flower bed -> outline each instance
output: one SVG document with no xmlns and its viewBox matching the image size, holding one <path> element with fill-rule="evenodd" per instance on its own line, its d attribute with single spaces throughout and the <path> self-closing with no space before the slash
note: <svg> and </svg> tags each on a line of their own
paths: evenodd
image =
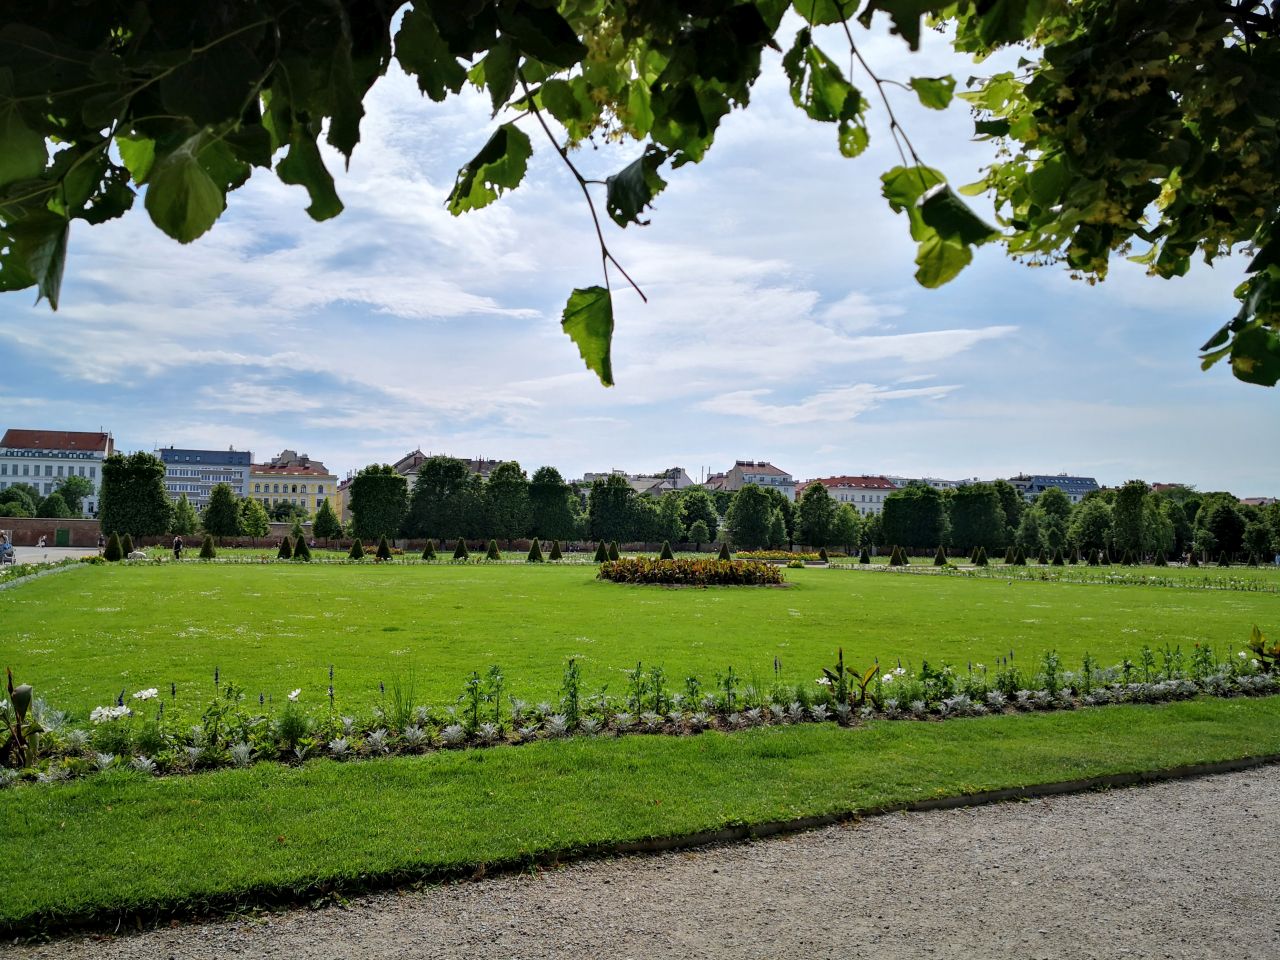
<svg viewBox="0 0 1280 960">
<path fill-rule="evenodd" d="M 296 688 L 279 704 L 261 694 L 251 698 L 214 671 L 215 696 L 208 702 L 187 701 L 175 685 L 140 690 L 92 711 L 87 725 L 77 724 L 21 687 L 0 703 L 0 789 L 22 781 L 53 782 L 124 766 L 145 775 L 180 774 L 265 761 L 296 763 L 319 756 L 342 760 L 444 749 L 512 744 L 577 735 L 596 736 L 641 733 L 677 735 L 769 725 L 832 722 L 848 726 L 871 720 L 930 720 L 1135 703 L 1160 703 L 1203 695 L 1222 697 L 1280 694 L 1280 644 L 1269 644 L 1256 629 L 1248 650 L 1220 660 L 1209 646 L 1196 645 L 1188 657 L 1179 648 L 1141 649 L 1135 659 L 1103 668 L 1086 655 L 1077 669 L 1066 669 L 1052 650 L 1024 669 L 1010 654 L 991 667 L 971 663 L 963 670 L 924 663 L 917 669 L 847 668 L 842 656 L 815 681 L 784 682 L 778 660 L 769 686 L 746 683 L 732 668 L 709 683 L 690 676 L 674 689 L 660 666 L 630 669 L 622 696 L 585 695 L 580 666 L 569 659 L 557 700 L 531 704 L 510 695 L 500 668 L 473 674 L 453 706 L 415 704 L 412 691 L 394 683 L 389 693 L 383 684 L 362 710 L 339 706 L 333 682 L 317 696 Z M 19 728 L 32 746 L 24 761 L 14 764 L 14 731 Z"/>
<path fill-rule="evenodd" d="M 757 585 L 778 585 L 785 582 L 780 568 L 769 563 L 747 560 L 679 559 L 663 560 L 640 557 L 632 557 L 601 563 L 598 578 L 620 583 L 692 586 L 704 587 L 718 585 L 752 586 Z"/>
<path fill-rule="evenodd" d="M 817 562 L 821 559 L 817 552 L 794 552 L 782 550 L 754 550 L 750 551 L 737 551 L 736 556 L 741 559 L 769 561 L 780 561 L 785 562 L 798 559 L 802 561 Z"/>
</svg>

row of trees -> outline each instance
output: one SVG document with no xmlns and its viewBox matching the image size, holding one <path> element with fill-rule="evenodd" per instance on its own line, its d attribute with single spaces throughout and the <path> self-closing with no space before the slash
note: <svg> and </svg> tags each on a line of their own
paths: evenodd
<svg viewBox="0 0 1280 960">
<path fill-rule="evenodd" d="M 23 482 L 15 483 L 0 492 L 0 517 L 72 519 L 82 518 L 81 506 L 84 498 L 94 495 L 94 485 L 91 480 L 76 475 L 59 479 L 54 489 L 46 497 L 41 495 L 36 485 Z"/>
</svg>

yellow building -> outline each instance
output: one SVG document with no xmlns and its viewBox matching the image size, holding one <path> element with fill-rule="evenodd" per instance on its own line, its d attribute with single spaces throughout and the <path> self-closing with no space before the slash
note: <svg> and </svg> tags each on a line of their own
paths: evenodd
<svg viewBox="0 0 1280 960">
<path fill-rule="evenodd" d="M 305 454 L 300 455 L 294 450 L 285 450 L 268 463 L 251 465 L 248 486 L 248 495 L 262 503 L 269 512 L 281 503 L 290 503 L 301 507 L 314 517 L 322 502 L 334 499 L 339 479 L 329 472 L 323 463 L 312 460 Z"/>
</svg>

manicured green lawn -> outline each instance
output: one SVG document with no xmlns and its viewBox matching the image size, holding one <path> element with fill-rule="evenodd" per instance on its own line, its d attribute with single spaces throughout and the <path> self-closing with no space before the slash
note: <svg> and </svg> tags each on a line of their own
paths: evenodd
<svg viewBox="0 0 1280 960">
<path fill-rule="evenodd" d="M 1280 698 L 1194 701 L 1154 707 L 1130 706 L 928 723 L 880 721 L 863 728 L 808 725 L 686 737 L 581 738 L 513 748 L 463 751 L 345 764 L 320 759 L 297 769 L 274 764 L 157 781 L 123 771 L 65 784 L 0 792 L 0 934 L 43 928 L 111 913 L 218 906 L 321 888 L 401 880 L 463 865 L 517 861 L 547 851 L 824 813 L 866 810 L 927 797 L 1280 752 Z M 1096 856 L 1082 835 L 1081 857 Z"/>
<path fill-rule="evenodd" d="M 300 686 L 308 703 L 323 698 L 333 664 L 337 701 L 366 709 L 381 683 L 415 674 L 418 702 L 452 703 L 470 672 L 498 662 L 506 675 L 508 692 L 531 701 L 554 700 L 567 657 L 580 659 L 588 693 L 607 683 L 611 694 L 624 693 L 624 671 L 638 661 L 662 665 L 677 688 L 691 672 L 709 682 L 731 665 L 740 676 L 771 681 L 775 656 L 790 682 L 815 678 L 842 645 L 848 660 L 986 662 L 1012 649 L 1026 663 L 1055 648 L 1069 670 L 1087 650 L 1104 664 L 1135 656 L 1142 645 L 1212 643 L 1225 656 L 1240 648 L 1252 623 L 1280 633 L 1280 595 L 1170 588 L 981 580 L 826 569 L 788 570 L 788 588 L 666 589 L 597 582 L 594 566 L 186 564 L 87 567 L 0 592 L 0 660 L 53 704 L 83 717 L 124 690 L 177 683 L 181 702 L 204 701 L 212 692 L 215 665 L 224 679 L 277 700 Z"/>
</svg>

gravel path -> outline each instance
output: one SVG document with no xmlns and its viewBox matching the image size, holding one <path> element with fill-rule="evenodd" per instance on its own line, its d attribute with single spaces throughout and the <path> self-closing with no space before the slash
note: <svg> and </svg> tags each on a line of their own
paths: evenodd
<svg viewBox="0 0 1280 960">
<path fill-rule="evenodd" d="M 894 815 L 784 838 L 697 851 L 574 865 L 562 870 L 360 898 L 348 906 L 170 928 L 115 939 L 85 938 L 34 947 L 0 949 L 0 957 L 69 958 L 319 958 L 637 958 L 887 958 L 1271 958 L 1280 957 L 1280 803 L 1280 766 L 1143 788 L 952 811 Z"/>
</svg>

